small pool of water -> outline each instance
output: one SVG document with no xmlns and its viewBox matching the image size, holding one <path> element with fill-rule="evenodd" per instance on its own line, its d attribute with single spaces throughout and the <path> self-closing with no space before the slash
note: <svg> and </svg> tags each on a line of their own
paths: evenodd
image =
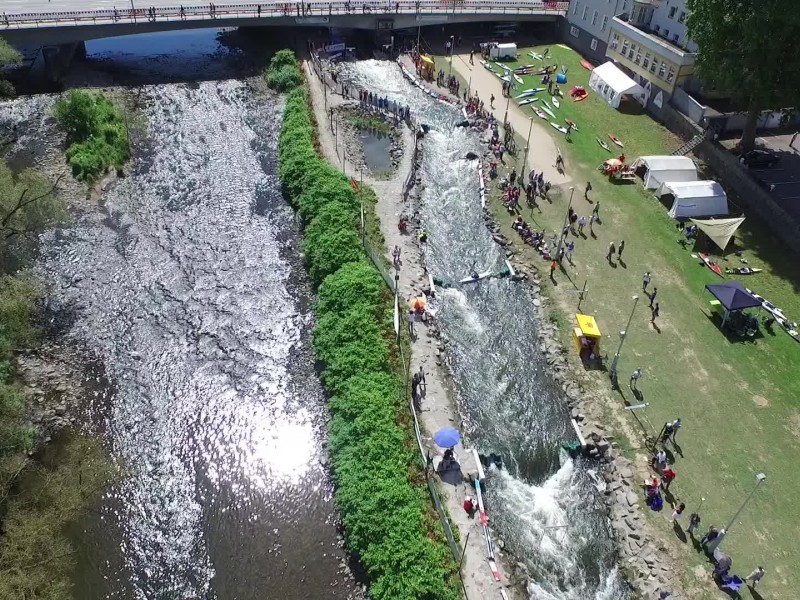
<svg viewBox="0 0 800 600">
<path fill-rule="evenodd" d="M 392 138 L 377 131 L 365 130 L 360 131 L 360 138 L 362 142 L 365 161 L 366 166 L 373 174 L 386 173 L 393 170 L 392 160 L 390 154 Z"/>
</svg>

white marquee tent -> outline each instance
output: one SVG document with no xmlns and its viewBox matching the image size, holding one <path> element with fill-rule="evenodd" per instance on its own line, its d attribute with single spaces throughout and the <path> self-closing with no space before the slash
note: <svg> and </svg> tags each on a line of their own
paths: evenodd
<svg viewBox="0 0 800 600">
<path fill-rule="evenodd" d="M 622 96 L 627 94 L 642 97 L 644 96 L 644 89 L 617 67 L 613 62 L 609 61 L 593 69 L 590 76 L 589 86 L 606 100 L 608 104 L 615 108 L 619 107 Z"/>
<path fill-rule="evenodd" d="M 683 156 L 662 155 L 664 156 L 646 156 L 640 157 L 633 162 L 631 166 L 635 171 L 644 170 L 641 174 L 645 188 L 650 189 L 655 189 L 665 182 L 688 182 L 697 180 L 697 169 L 693 159 Z"/>
<path fill-rule="evenodd" d="M 714 181 L 671 182 L 661 183 L 655 193 L 659 198 L 669 194 L 674 198 L 672 206 L 669 212 L 670 217 L 675 218 L 714 216 L 728 215 L 727 195 L 721 185 Z"/>
</svg>

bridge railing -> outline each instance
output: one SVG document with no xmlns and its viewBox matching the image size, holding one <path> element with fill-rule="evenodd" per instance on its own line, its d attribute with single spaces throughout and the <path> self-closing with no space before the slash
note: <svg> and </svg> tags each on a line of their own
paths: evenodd
<svg viewBox="0 0 800 600">
<path fill-rule="evenodd" d="M 412 14 L 421 15 L 474 14 L 530 15 L 534 14 L 555 15 L 564 14 L 569 8 L 569 1 L 546 1 L 520 0 L 504 2 L 473 0 L 415 0 L 394 1 L 371 0 L 353 1 L 338 0 L 329 2 L 284 2 L 207 5 L 199 6 L 110 9 L 97 10 L 1 14 L 0 29 L 13 28 L 124 23 L 141 23 L 186 20 L 224 19 L 292 16 L 297 17 L 369 14 L 373 15 Z"/>
</svg>

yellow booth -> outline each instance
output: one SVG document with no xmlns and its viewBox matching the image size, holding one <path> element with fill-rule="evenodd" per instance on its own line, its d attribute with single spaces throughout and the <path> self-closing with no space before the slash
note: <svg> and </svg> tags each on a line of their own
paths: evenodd
<svg viewBox="0 0 800 600">
<path fill-rule="evenodd" d="M 435 61 L 432 57 L 422 54 L 418 63 L 418 72 L 421 78 L 429 81 L 433 80 L 435 73 Z"/>
<path fill-rule="evenodd" d="M 573 335 L 575 344 L 581 358 L 585 361 L 594 360 L 599 356 L 600 350 L 600 343 L 602 335 L 593 316 L 582 314 L 576 314 L 577 327 L 574 328 Z"/>
</svg>

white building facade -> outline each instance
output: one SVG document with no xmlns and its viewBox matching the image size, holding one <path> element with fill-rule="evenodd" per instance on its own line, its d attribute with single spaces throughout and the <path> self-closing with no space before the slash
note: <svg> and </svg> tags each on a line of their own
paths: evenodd
<svg viewBox="0 0 800 600">
<path fill-rule="evenodd" d="M 631 9 L 634 0 L 571 0 L 569 9 L 564 22 L 564 38 L 570 45 L 589 60 L 598 64 L 605 62 L 607 46 L 610 38 L 612 18 L 617 15 L 622 14 Z"/>
</svg>

